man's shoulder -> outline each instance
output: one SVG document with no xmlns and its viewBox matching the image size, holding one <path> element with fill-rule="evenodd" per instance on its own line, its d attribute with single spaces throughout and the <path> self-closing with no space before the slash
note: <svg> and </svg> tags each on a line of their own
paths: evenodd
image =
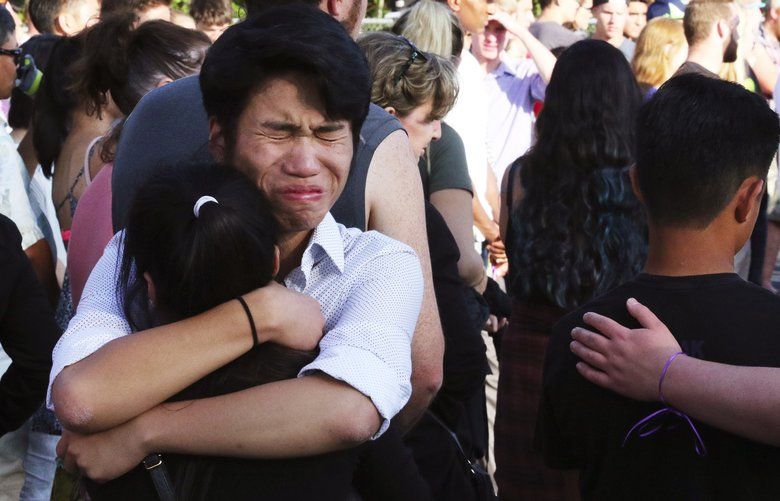
<svg viewBox="0 0 780 501">
<path fill-rule="evenodd" d="M 193 111 L 193 108 L 198 106 L 202 108 L 202 95 L 199 83 L 199 79 L 198 75 L 194 75 L 179 79 L 159 88 L 152 90 L 141 99 L 133 112 L 147 110 L 152 107 L 156 108 L 158 112 L 166 112 L 181 109 L 189 112 Z"/>
<path fill-rule="evenodd" d="M 631 292 L 634 282 L 630 281 L 584 304 L 577 309 L 563 316 L 553 327 L 552 333 L 553 337 L 565 338 L 567 347 L 571 339 L 570 333 L 573 328 L 586 326 L 583 319 L 584 313 L 591 312 L 606 316 L 624 324 L 631 323 L 635 323 L 628 313 L 626 307 L 626 302 L 631 296 Z"/>
<path fill-rule="evenodd" d="M 385 254 L 408 253 L 416 255 L 415 251 L 409 246 L 397 240 L 387 236 L 375 230 L 364 231 L 357 228 L 348 228 L 339 223 L 339 230 L 344 241 L 345 253 L 358 255 L 359 254 L 366 257 L 376 256 Z"/>
<path fill-rule="evenodd" d="M 357 228 L 348 228 L 339 223 L 338 228 L 344 244 L 344 256 L 345 266 L 354 270 L 368 263 L 380 260 L 394 260 L 398 258 L 405 260 L 409 258 L 417 260 L 417 254 L 410 246 L 374 230 L 364 231 Z"/>
<path fill-rule="evenodd" d="M 203 105 L 202 96 L 197 76 L 190 76 L 173 82 L 150 92 L 143 97 L 128 118 L 124 126 L 117 154 L 117 163 L 121 165 L 125 159 L 125 147 L 134 150 L 142 148 L 154 153 L 153 157 L 169 155 L 169 150 L 194 152 L 208 137 L 208 119 Z M 132 158 L 137 159 L 134 152 Z"/>
<path fill-rule="evenodd" d="M 372 103 L 371 103 L 365 120 L 361 128 L 360 135 L 361 143 L 358 147 L 370 146 L 375 149 L 379 145 L 392 133 L 398 130 L 403 130 L 400 122 L 392 115 L 382 108 Z"/>
</svg>

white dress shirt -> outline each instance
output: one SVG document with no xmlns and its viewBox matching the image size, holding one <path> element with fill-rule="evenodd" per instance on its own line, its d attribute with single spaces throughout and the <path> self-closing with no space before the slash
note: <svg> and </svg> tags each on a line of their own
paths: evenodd
<svg viewBox="0 0 780 501">
<path fill-rule="evenodd" d="M 371 399 L 384 421 L 376 437 L 389 427 L 389 422 L 405 405 L 411 394 L 411 342 L 421 306 L 423 290 L 422 272 L 415 252 L 407 246 L 374 231 L 364 232 L 338 224 L 329 213 L 315 229 L 299 265 L 283 280 L 288 288 L 308 295 L 319 301 L 325 320 L 325 334 L 320 343 L 320 353 L 314 361 L 302 369 L 299 377 L 318 370 L 348 384 Z M 115 294 L 120 263 L 119 232 L 111 241 L 88 279 L 77 312 L 53 352 L 53 362 L 47 403 L 51 409 L 51 383 L 64 367 L 76 363 L 111 341 L 132 332 Z"/>
</svg>

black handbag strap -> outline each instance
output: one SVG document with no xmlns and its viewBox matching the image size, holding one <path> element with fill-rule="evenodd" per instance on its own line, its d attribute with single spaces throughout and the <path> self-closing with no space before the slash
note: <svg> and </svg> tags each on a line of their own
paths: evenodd
<svg viewBox="0 0 780 501">
<path fill-rule="evenodd" d="M 149 455 L 142 461 L 145 468 L 149 473 L 158 497 L 160 501 L 175 501 L 173 482 L 171 480 L 166 467 L 160 454 L 155 453 Z"/>
<path fill-rule="evenodd" d="M 483 467 L 469 458 L 462 446 L 456 434 L 437 416 L 428 409 L 427 414 L 446 431 L 451 438 L 462 459 L 472 474 L 477 475 L 487 475 L 487 473 Z"/>
</svg>

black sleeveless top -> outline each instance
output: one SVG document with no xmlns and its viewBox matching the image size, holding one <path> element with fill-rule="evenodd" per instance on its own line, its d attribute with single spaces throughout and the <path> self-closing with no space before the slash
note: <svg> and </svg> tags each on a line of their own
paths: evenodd
<svg viewBox="0 0 780 501">
<path fill-rule="evenodd" d="M 331 209 L 331 213 L 337 221 L 347 227 L 354 227 L 365 231 L 367 224 L 365 209 L 365 193 L 366 181 L 370 164 L 377 147 L 383 142 L 388 135 L 402 128 L 397 119 L 379 107 L 371 103 L 368 115 L 361 129 L 359 145 L 353 159 L 349 175 L 344 190 L 339 198 Z"/>
</svg>

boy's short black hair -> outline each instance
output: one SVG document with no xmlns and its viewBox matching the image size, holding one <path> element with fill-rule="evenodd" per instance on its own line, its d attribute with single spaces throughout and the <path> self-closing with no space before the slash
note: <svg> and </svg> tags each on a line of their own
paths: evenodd
<svg viewBox="0 0 780 501">
<path fill-rule="evenodd" d="M 762 97 L 730 82 L 695 74 L 687 74 L 670 79 L 642 108 L 638 117 L 636 163 L 638 182 L 651 221 L 658 225 L 679 227 L 702 228 L 709 224 L 731 200 L 744 179 L 753 176 L 765 179 L 770 164 L 777 150 L 780 137 L 780 124 L 777 116 Z"/>
<path fill-rule="evenodd" d="M 370 80 L 368 67 L 363 53 L 341 24 L 319 9 L 295 3 L 263 10 L 260 14 L 227 29 L 209 50 L 199 76 L 205 110 L 209 117 L 214 117 L 223 130 L 228 150 L 232 150 L 236 124 L 254 92 L 273 77 L 291 72 L 299 73 L 315 85 L 323 101 L 328 118 L 335 120 L 343 119 L 350 122 L 355 148 L 359 137 L 359 133 L 368 111 L 370 96 Z"/>
<path fill-rule="evenodd" d="M 16 26 L 13 18 L 9 11 L 4 7 L 0 6 L 0 44 L 4 44 L 8 41 L 9 37 L 15 33 Z"/>
<path fill-rule="evenodd" d="M 54 33 L 54 22 L 65 4 L 65 0 L 30 0 L 27 9 L 28 14 L 35 28 L 42 34 L 49 33 Z"/>
</svg>

